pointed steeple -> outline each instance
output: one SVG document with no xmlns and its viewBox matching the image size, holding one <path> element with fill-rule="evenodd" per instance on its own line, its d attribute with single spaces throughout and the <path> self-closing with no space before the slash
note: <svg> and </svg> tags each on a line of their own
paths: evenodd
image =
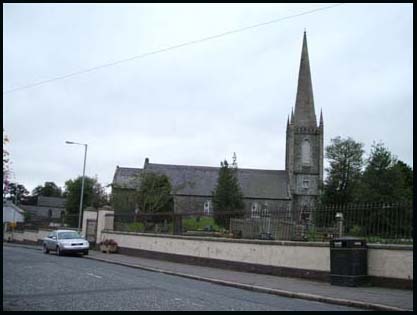
<svg viewBox="0 0 417 315">
<path fill-rule="evenodd" d="M 316 116 L 315 114 L 312 84 L 308 52 L 307 45 L 306 32 L 304 32 L 301 59 L 300 63 L 298 83 L 296 99 L 295 110 L 295 120 L 294 122 L 296 126 L 309 127 L 316 127 L 317 125 Z"/>
<path fill-rule="evenodd" d="M 294 124 L 294 112 L 292 107 L 291 109 L 291 115 L 290 124 Z"/>
<path fill-rule="evenodd" d="M 320 119 L 319 126 L 323 126 L 323 121 L 322 108 L 320 111 Z"/>
</svg>

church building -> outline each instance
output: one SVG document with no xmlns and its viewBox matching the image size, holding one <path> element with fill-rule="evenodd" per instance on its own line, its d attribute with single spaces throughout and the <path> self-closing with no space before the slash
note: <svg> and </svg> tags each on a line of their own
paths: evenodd
<svg viewBox="0 0 417 315">
<path fill-rule="evenodd" d="M 304 32 L 295 105 L 295 109 L 287 120 L 285 170 L 270 170 L 237 168 L 237 175 L 244 198 L 245 208 L 248 214 L 254 214 L 265 208 L 269 212 L 286 212 L 294 219 L 300 215 L 301 210 L 312 209 L 318 198 L 323 177 L 323 135 L 324 129 L 322 113 L 318 125 L 316 119 L 306 35 Z M 113 205 L 116 214 L 127 213 L 133 213 L 136 207 L 132 194 L 137 184 L 137 177 L 141 172 L 146 171 L 168 175 L 173 189 L 175 212 L 197 212 L 209 214 L 213 211 L 212 193 L 215 189 L 220 167 L 161 164 L 153 163 L 146 157 L 143 168 L 130 168 L 117 166 L 112 183 Z"/>
</svg>

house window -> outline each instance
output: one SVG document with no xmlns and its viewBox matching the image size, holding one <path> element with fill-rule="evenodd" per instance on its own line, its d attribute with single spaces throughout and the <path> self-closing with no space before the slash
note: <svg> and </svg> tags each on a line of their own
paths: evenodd
<svg viewBox="0 0 417 315">
<path fill-rule="evenodd" d="M 302 185 L 303 189 L 307 190 L 309 187 L 309 180 L 303 180 L 303 184 Z"/>
<path fill-rule="evenodd" d="M 52 210 L 50 209 L 48 209 L 48 218 L 51 218 L 52 216 Z"/>
</svg>

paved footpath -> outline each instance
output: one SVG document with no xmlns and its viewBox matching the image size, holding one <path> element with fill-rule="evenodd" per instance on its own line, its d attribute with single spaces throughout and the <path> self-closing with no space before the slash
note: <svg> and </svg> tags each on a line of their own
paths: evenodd
<svg viewBox="0 0 417 315">
<path fill-rule="evenodd" d="M 312 281 L 303 279 L 282 277 L 260 274 L 227 270 L 201 266 L 176 263 L 167 261 L 116 254 L 108 254 L 97 251 L 90 250 L 90 254 L 84 258 L 99 260 L 116 264 L 195 279 L 245 289 L 284 296 L 317 301 L 334 304 L 350 306 L 374 310 L 394 311 L 396 310 L 413 311 L 413 290 L 408 290 L 394 289 L 378 287 L 349 287 L 333 286 L 326 282 Z M 27 246 L 35 249 L 41 249 L 40 246 Z M 28 245 L 13 245 L 11 246 L 26 246 Z"/>
</svg>

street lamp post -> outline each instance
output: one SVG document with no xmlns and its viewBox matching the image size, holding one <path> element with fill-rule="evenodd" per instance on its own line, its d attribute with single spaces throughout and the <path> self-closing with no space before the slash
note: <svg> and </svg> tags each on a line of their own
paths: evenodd
<svg viewBox="0 0 417 315">
<path fill-rule="evenodd" d="M 79 217 L 78 230 L 81 231 L 81 222 L 82 214 L 83 196 L 84 187 L 85 171 L 86 164 L 87 148 L 87 144 L 78 143 L 69 141 L 66 141 L 67 144 L 73 144 L 84 145 L 85 147 L 84 161 L 83 168 L 83 173 L 81 190 L 81 194 L 79 210 Z"/>
</svg>

